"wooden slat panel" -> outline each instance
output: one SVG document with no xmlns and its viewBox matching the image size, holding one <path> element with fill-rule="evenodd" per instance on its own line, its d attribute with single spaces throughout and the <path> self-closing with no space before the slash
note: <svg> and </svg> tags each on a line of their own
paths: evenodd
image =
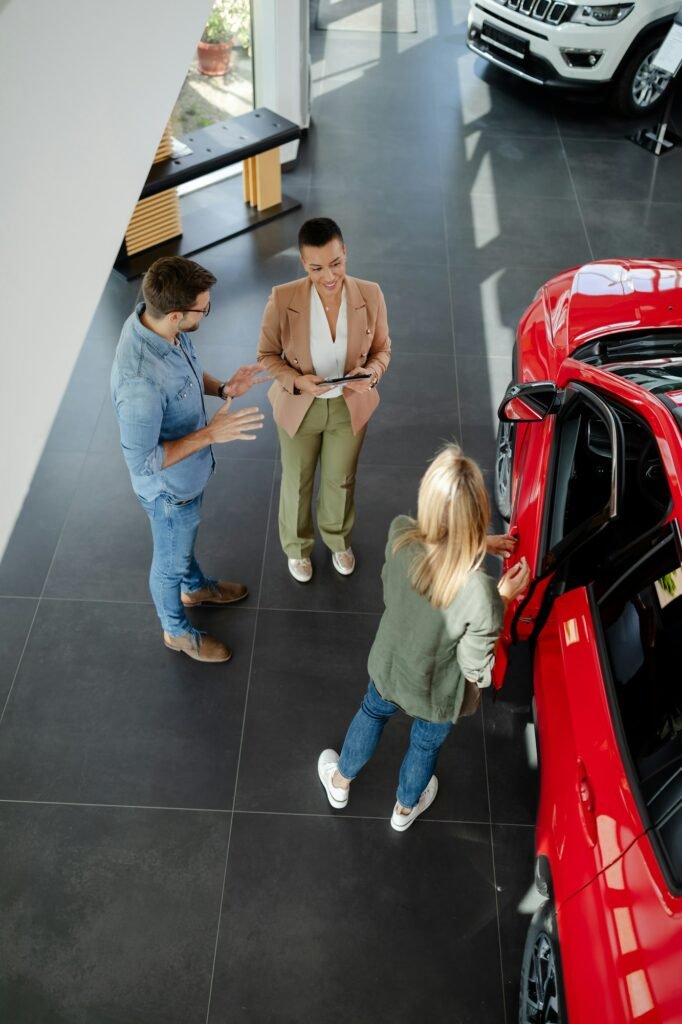
<svg viewBox="0 0 682 1024">
<path fill-rule="evenodd" d="M 126 251 L 129 256 L 182 234 L 179 198 L 176 190 L 172 189 L 137 203 L 125 236 Z"/>
<path fill-rule="evenodd" d="M 171 126 L 169 121 L 165 129 L 153 160 L 153 164 L 169 158 L 172 154 L 172 139 Z"/>
</svg>

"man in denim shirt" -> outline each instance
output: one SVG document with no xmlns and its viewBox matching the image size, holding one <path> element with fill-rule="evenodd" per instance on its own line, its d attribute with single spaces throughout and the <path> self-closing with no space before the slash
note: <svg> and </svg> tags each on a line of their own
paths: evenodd
<svg viewBox="0 0 682 1024">
<path fill-rule="evenodd" d="M 268 378 L 259 375 L 260 365 L 243 366 L 225 383 L 202 371 L 190 337 L 210 311 L 210 289 L 217 280 L 212 273 L 194 262 L 177 256 L 157 260 L 145 274 L 142 286 L 144 300 L 123 325 L 111 375 L 112 396 L 120 428 L 122 450 L 131 476 L 133 488 L 150 521 L 154 544 L 149 588 L 162 626 L 165 646 L 203 662 L 225 662 L 233 652 L 223 643 L 191 627 L 185 609 L 199 604 L 222 605 L 242 599 L 248 593 L 245 585 L 216 581 L 204 575 L 194 555 L 203 491 L 215 467 L 211 444 L 254 439 L 263 419 L 256 406 L 229 414 L 230 399 L 244 394 L 255 384 Z M 209 422 L 203 395 L 219 397 L 225 402 Z"/>
</svg>

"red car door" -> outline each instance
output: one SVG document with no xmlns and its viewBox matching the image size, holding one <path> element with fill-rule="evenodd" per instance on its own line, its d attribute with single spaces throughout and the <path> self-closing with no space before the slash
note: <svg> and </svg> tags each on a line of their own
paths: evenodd
<svg viewBox="0 0 682 1024">
<path fill-rule="evenodd" d="M 682 989 L 679 969 L 682 928 L 682 899 L 670 893 L 662 876 L 648 837 L 644 835 L 626 851 L 624 855 L 566 903 L 557 914 L 564 975 L 578 981 L 565 987 L 569 1021 L 598 1021 L 602 1024 L 678 1024 L 682 1019 Z"/>
<path fill-rule="evenodd" d="M 530 638 L 535 631 L 556 567 L 567 553 L 575 552 L 579 545 L 592 545 L 607 522 L 618 514 L 622 476 L 623 449 L 620 426 L 616 418 L 597 393 L 584 387 L 580 380 L 582 373 L 581 364 L 567 359 L 571 366 L 568 373 L 563 373 L 556 391 L 558 412 L 549 411 L 535 421 L 514 423 L 516 432 L 512 484 L 512 509 L 509 531 L 517 540 L 517 548 L 509 562 L 510 566 L 525 556 L 532 574 L 528 592 L 508 606 L 496 656 L 492 683 L 499 688 L 506 672 L 509 647 L 514 643 Z M 589 407 L 584 415 L 601 422 L 606 448 L 602 461 L 608 476 L 599 481 L 602 486 L 595 490 L 592 503 L 585 503 L 584 515 L 577 509 L 570 511 L 564 508 L 570 468 L 571 447 L 576 441 L 565 426 L 557 435 L 556 425 L 576 420 L 576 403 Z M 568 517 L 569 523 L 557 526 L 562 516 Z M 557 513 L 557 501 L 563 506 Z"/>
<path fill-rule="evenodd" d="M 594 616 L 594 606 L 587 587 L 581 586 L 556 597 L 536 644 L 533 675 L 540 764 L 542 774 L 537 825 L 538 854 L 547 856 L 552 866 L 553 889 L 556 908 L 616 860 L 645 831 L 623 764 L 607 691 Z"/>
</svg>

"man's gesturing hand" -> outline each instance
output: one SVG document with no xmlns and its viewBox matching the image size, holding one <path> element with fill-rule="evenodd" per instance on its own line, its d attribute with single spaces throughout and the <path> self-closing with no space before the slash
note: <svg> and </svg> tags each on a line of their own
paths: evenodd
<svg viewBox="0 0 682 1024">
<path fill-rule="evenodd" d="M 225 388 L 225 396 L 235 398 L 241 396 L 248 392 L 250 388 L 258 384 L 263 383 L 270 379 L 260 364 L 251 364 L 239 368 L 226 383 Z"/>
<path fill-rule="evenodd" d="M 256 435 L 251 432 L 262 428 L 264 416 L 259 412 L 258 407 L 251 407 L 234 412 L 228 412 L 229 403 L 225 403 L 215 414 L 208 425 L 211 437 L 211 443 L 223 443 L 238 440 L 256 440 Z"/>
</svg>

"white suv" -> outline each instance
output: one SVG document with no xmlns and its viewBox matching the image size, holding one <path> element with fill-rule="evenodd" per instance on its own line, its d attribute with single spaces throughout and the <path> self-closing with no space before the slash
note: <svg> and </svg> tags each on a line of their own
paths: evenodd
<svg viewBox="0 0 682 1024">
<path fill-rule="evenodd" d="M 623 113 L 634 116 L 647 113 L 660 101 L 670 82 L 669 77 L 652 66 L 652 60 L 682 4 L 682 0 L 634 0 L 614 3 L 597 0 L 589 4 L 568 2 L 564 0 L 471 0 L 468 22 L 468 46 L 474 52 L 508 71 L 531 82 L 568 90 L 609 89 L 616 107 Z"/>
</svg>

